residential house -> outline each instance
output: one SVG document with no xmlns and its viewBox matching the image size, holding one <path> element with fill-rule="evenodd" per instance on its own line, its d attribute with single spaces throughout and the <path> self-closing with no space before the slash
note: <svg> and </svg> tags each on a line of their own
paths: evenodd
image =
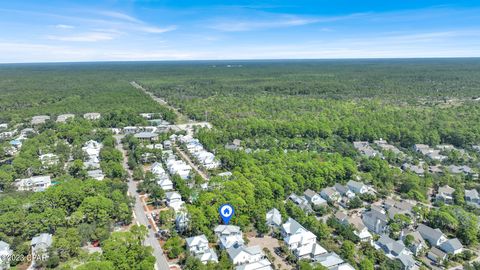
<svg viewBox="0 0 480 270">
<path fill-rule="evenodd" d="M 381 156 L 381 154 L 377 151 L 372 148 L 369 144 L 369 142 L 363 141 L 355 141 L 357 142 L 353 142 L 354 148 L 358 150 L 361 154 L 372 158 L 377 156 Z"/>
<path fill-rule="evenodd" d="M 13 251 L 10 249 L 10 245 L 7 243 L 3 241 L 0 241 L 0 270 L 7 269 L 10 267 L 10 263 L 9 258 L 13 255 Z"/>
<path fill-rule="evenodd" d="M 427 252 L 427 257 L 438 265 L 442 265 L 443 263 L 447 258 L 447 254 L 436 247 L 432 247 L 428 253 Z"/>
<path fill-rule="evenodd" d="M 304 196 L 307 200 L 310 203 L 314 206 L 328 205 L 327 204 L 327 202 L 317 193 L 312 190 L 308 189 L 304 192 Z"/>
<path fill-rule="evenodd" d="M 209 247 L 209 243 L 205 235 L 201 235 L 192 237 L 186 239 L 187 250 L 194 256 L 199 259 L 202 263 L 206 264 L 209 261 L 218 262 L 218 258 L 216 253 L 214 249 Z"/>
<path fill-rule="evenodd" d="M 134 137 L 142 141 L 153 142 L 158 140 L 158 134 L 150 132 L 141 132 L 134 134 Z"/>
<path fill-rule="evenodd" d="M 164 169 L 162 164 L 158 162 L 156 162 L 152 164 L 150 170 L 154 175 L 159 176 L 166 175 L 166 173 Z"/>
<path fill-rule="evenodd" d="M 383 213 L 374 209 L 369 210 L 371 211 L 364 212 L 362 216 L 362 220 L 364 224 L 368 229 L 368 230 L 377 234 L 381 234 L 387 231 L 388 225 L 388 220 L 387 216 Z"/>
<path fill-rule="evenodd" d="M 472 177 L 474 179 L 478 179 L 478 173 L 474 172 L 474 170 L 470 167 L 465 165 L 459 166 L 455 165 L 451 165 L 447 167 L 447 170 L 452 174 L 461 174 Z"/>
<path fill-rule="evenodd" d="M 470 205 L 475 206 L 480 206 L 480 197 L 478 192 L 476 189 L 472 189 L 470 190 L 465 190 L 465 202 Z"/>
<path fill-rule="evenodd" d="M 292 193 L 289 197 L 290 200 L 294 203 L 300 208 L 304 211 L 308 213 L 313 213 L 313 210 L 311 206 L 306 198 L 302 196 L 297 196 L 297 195 Z"/>
<path fill-rule="evenodd" d="M 123 128 L 123 133 L 126 134 L 135 134 L 138 130 L 138 128 L 134 126 L 128 126 Z"/>
<path fill-rule="evenodd" d="M 405 270 L 411 270 L 419 268 L 415 260 L 410 252 L 406 248 L 401 241 L 396 241 L 392 239 L 386 235 L 382 235 L 376 243 L 385 253 L 391 259 L 395 258 L 399 260 L 403 265 Z"/>
<path fill-rule="evenodd" d="M 320 193 L 321 197 L 328 201 L 328 202 L 335 203 L 340 201 L 341 197 L 338 191 L 333 187 L 328 187 L 323 189 L 322 189 Z"/>
<path fill-rule="evenodd" d="M 313 260 L 317 256 L 321 254 L 328 252 L 316 242 L 316 236 L 311 232 L 307 230 L 302 226 L 295 220 L 290 217 L 282 226 L 281 231 L 282 235 L 287 246 L 293 253 L 298 259 L 308 259 Z"/>
<path fill-rule="evenodd" d="M 368 186 L 361 182 L 353 181 L 355 180 L 351 180 L 347 182 L 347 186 L 350 190 L 356 194 L 362 194 L 366 193 L 370 191 L 370 189 Z"/>
<path fill-rule="evenodd" d="M 89 178 L 93 178 L 93 179 L 101 181 L 102 180 L 106 177 L 105 176 L 102 171 L 103 170 L 97 169 L 95 170 L 91 170 L 87 171 L 87 174 Z"/>
<path fill-rule="evenodd" d="M 7 123 L 3 123 L 1 124 L 0 125 L 0 131 L 2 131 L 8 129 L 8 124 Z"/>
<path fill-rule="evenodd" d="M 43 233 L 38 236 L 34 237 L 31 241 L 32 257 L 32 265 L 35 265 L 35 260 L 39 259 L 40 258 L 44 258 L 44 259 L 48 258 L 48 250 L 51 246 L 53 242 L 53 238 L 52 234 L 44 233 Z"/>
<path fill-rule="evenodd" d="M 334 186 L 335 190 L 342 196 L 348 199 L 351 199 L 355 197 L 355 193 L 346 186 L 338 183 L 337 182 Z"/>
<path fill-rule="evenodd" d="M 166 201 L 168 206 L 172 208 L 176 211 L 179 211 L 182 207 L 184 203 L 181 196 L 178 192 L 174 191 L 170 191 L 172 192 L 166 192 Z"/>
<path fill-rule="evenodd" d="M 354 234 L 357 235 L 362 242 L 370 242 L 373 238 L 373 237 L 366 226 L 365 225 L 360 217 L 356 216 L 357 217 L 349 217 L 347 220 L 348 224 L 352 225 L 354 228 Z"/>
<path fill-rule="evenodd" d="M 337 211 L 334 216 L 339 222 L 345 225 L 349 224 L 348 223 L 348 218 L 349 218 L 347 214 L 342 211 Z"/>
<path fill-rule="evenodd" d="M 400 214 L 406 215 L 409 216 L 413 216 L 412 211 L 414 205 L 406 201 L 400 201 L 392 199 L 386 199 L 384 202 L 384 206 L 388 213 L 388 215 L 390 219 L 394 219 L 395 215 Z"/>
<path fill-rule="evenodd" d="M 412 253 L 416 256 L 418 256 L 428 249 L 428 245 L 427 245 L 425 240 L 419 232 L 417 231 L 407 232 L 409 231 L 403 230 L 401 234 L 401 239 L 405 242 L 406 237 L 410 234 L 413 238 L 413 242 L 408 245 L 407 248 L 409 248 Z"/>
<path fill-rule="evenodd" d="M 220 247 L 224 249 L 228 249 L 234 246 L 243 246 L 244 242 L 241 230 L 238 226 L 230 225 L 218 225 L 214 230 L 215 235 L 216 235 L 220 242 Z"/>
<path fill-rule="evenodd" d="M 62 115 L 58 115 L 57 118 L 56 122 L 61 123 L 65 123 L 68 119 L 72 119 L 76 116 L 73 114 L 60 114 Z"/>
<path fill-rule="evenodd" d="M 452 254 L 455 255 L 463 252 L 463 246 L 459 240 L 460 239 L 454 238 L 453 239 L 449 239 L 440 244 L 440 249 L 448 254 Z"/>
<path fill-rule="evenodd" d="M 394 145 L 388 144 L 388 142 L 382 139 L 378 140 L 374 140 L 374 143 L 384 151 L 390 151 L 397 155 L 403 155 L 403 152 L 402 152 L 396 147 Z"/>
<path fill-rule="evenodd" d="M 405 171 L 409 171 L 418 175 L 419 176 L 423 177 L 425 174 L 424 164 L 425 163 L 421 162 L 417 165 L 409 164 L 408 163 L 404 163 L 401 168 Z"/>
<path fill-rule="evenodd" d="M 31 124 L 34 125 L 44 124 L 47 120 L 50 120 L 50 116 L 44 115 L 41 115 L 37 116 L 33 116 L 31 120 Z"/>
<path fill-rule="evenodd" d="M 86 113 L 82 116 L 86 119 L 89 120 L 99 120 L 101 118 L 101 114 L 100 113 L 96 113 L 95 112 L 91 113 Z"/>
<path fill-rule="evenodd" d="M 40 155 L 39 158 L 44 168 L 46 168 L 57 165 L 59 162 L 59 157 L 55 154 L 51 153 L 47 153 L 47 154 Z"/>
<path fill-rule="evenodd" d="M 49 187 L 51 186 L 51 180 L 50 176 L 46 175 L 48 176 L 33 176 L 29 178 L 21 179 L 17 179 L 15 182 L 15 187 L 16 185 L 18 191 L 28 191 L 39 192 L 43 191 Z"/>
<path fill-rule="evenodd" d="M 447 253 L 446 253 L 435 247 L 431 247 L 433 248 L 427 253 L 427 257 L 438 265 L 442 265 L 443 263 L 447 258 Z"/>
<path fill-rule="evenodd" d="M 266 215 L 266 222 L 268 226 L 275 227 L 280 227 L 282 223 L 282 217 L 280 213 L 276 208 L 272 208 Z"/>
<path fill-rule="evenodd" d="M 185 211 L 179 211 L 176 213 L 175 222 L 175 227 L 178 232 L 185 232 L 188 228 L 189 222 L 190 220 L 187 212 Z"/>
<path fill-rule="evenodd" d="M 329 252 L 331 253 L 326 253 L 316 256 L 314 260 L 314 264 L 319 264 L 328 269 L 330 269 L 334 267 L 337 267 L 343 264 L 344 264 L 344 260 L 337 254 L 334 252 Z"/>
<path fill-rule="evenodd" d="M 453 194 L 455 191 L 455 189 L 447 185 L 446 185 L 439 188 L 436 197 L 437 200 L 442 201 L 446 204 L 452 204 L 454 203 Z"/>
<path fill-rule="evenodd" d="M 174 160 L 170 159 L 172 160 L 167 160 L 167 167 L 171 175 L 173 175 L 177 174 L 183 179 L 187 179 L 190 177 L 190 173 L 192 169 L 191 167 L 182 160 Z"/>
<path fill-rule="evenodd" d="M 173 190 L 173 182 L 166 176 L 157 181 L 157 184 L 165 191 Z"/>
<path fill-rule="evenodd" d="M 355 268 L 348 263 L 345 263 L 338 266 L 335 266 L 329 269 L 330 270 L 355 270 Z"/>
<path fill-rule="evenodd" d="M 249 247 L 241 246 L 231 247 L 231 248 L 227 249 L 227 252 L 232 262 L 236 266 L 235 270 L 252 269 L 261 269 L 263 270 L 272 269 L 271 264 L 268 260 L 260 247 L 261 246 L 253 246 Z"/>
<path fill-rule="evenodd" d="M 446 237 L 440 229 L 434 229 L 426 225 L 422 224 L 420 224 L 417 228 L 417 230 L 423 238 L 427 241 L 433 246 L 440 246 L 443 242 L 448 241 Z"/>
</svg>

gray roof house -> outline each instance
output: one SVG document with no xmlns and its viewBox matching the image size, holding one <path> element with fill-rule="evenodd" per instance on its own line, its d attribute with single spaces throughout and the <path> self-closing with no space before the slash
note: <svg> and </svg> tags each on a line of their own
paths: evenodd
<svg viewBox="0 0 480 270">
<path fill-rule="evenodd" d="M 447 239 L 441 230 L 432 228 L 423 224 L 420 224 L 417 228 L 417 230 L 423 238 L 427 241 L 433 246 L 440 246 L 443 242 L 447 241 Z"/>
<path fill-rule="evenodd" d="M 438 192 L 436 196 L 436 199 L 442 201 L 447 204 L 453 204 L 454 200 L 453 199 L 453 194 L 455 191 L 455 189 L 447 185 L 441 187 L 439 187 Z"/>
<path fill-rule="evenodd" d="M 406 250 L 406 248 L 403 243 L 398 242 L 392 239 L 387 235 L 383 235 L 377 240 L 377 244 L 383 249 L 385 253 L 393 255 L 395 257 L 399 256 L 402 253 Z"/>
<path fill-rule="evenodd" d="M 346 186 L 342 185 L 338 183 L 337 182 L 334 186 L 335 190 L 342 196 L 344 196 L 348 198 L 352 198 L 355 197 L 355 193 Z"/>
<path fill-rule="evenodd" d="M 460 253 L 463 252 L 463 246 L 460 241 L 456 238 L 452 238 L 442 243 L 441 242 L 440 249 L 448 254 L 451 254 L 455 255 Z"/>
<path fill-rule="evenodd" d="M 376 210 L 371 210 L 367 212 L 365 212 L 362 216 L 362 220 L 365 225 L 368 229 L 370 231 L 375 233 L 380 234 L 386 231 L 387 227 L 388 219 L 386 215 Z"/>
<path fill-rule="evenodd" d="M 234 246 L 241 246 L 245 243 L 244 242 L 240 228 L 240 227 L 232 225 L 218 225 L 214 230 L 215 235 L 216 235 L 220 242 L 220 246 L 225 249 L 228 249 Z"/>
<path fill-rule="evenodd" d="M 177 212 L 175 220 L 175 226 L 177 231 L 182 232 L 186 231 L 190 220 L 187 212 L 183 211 L 178 211 L 180 212 Z"/>
<path fill-rule="evenodd" d="M 465 200 L 467 204 L 475 206 L 479 206 L 480 204 L 480 197 L 478 192 L 476 189 L 473 189 L 469 190 L 465 190 Z"/>
<path fill-rule="evenodd" d="M 333 187 L 329 187 L 322 189 L 320 193 L 321 197 L 330 202 L 338 202 L 340 199 L 340 195 L 338 191 Z"/>
<path fill-rule="evenodd" d="M 298 206 L 304 211 L 308 213 L 313 213 L 313 210 L 311 206 L 306 198 L 302 196 L 297 196 L 297 195 L 292 193 L 289 197 L 290 200 Z"/>
<path fill-rule="evenodd" d="M 34 237 L 31 241 L 32 255 L 33 260 L 32 264 L 35 265 L 35 259 L 37 259 L 41 257 L 43 258 L 47 258 L 48 256 L 47 252 L 49 247 L 51 246 L 53 242 L 53 238 L 52 234 L 44 233 L 43 233 L 38 236 Z"/>
<path fill-rule="evenodd" d="M 347 186 L 350 190 L 356 194 L 363 194 L 368 192 L 369 190 L 368 186 L 361 182 L 353 181 L 355 180 L 351 180 L 347 182 Z"/>
<path fill-rule="evenodd" d="M 430 251 L 427 253 L 427 257 L 431 260 L 438 264 L 440 264 L 447 259 L 447 254 L 439 249 L 435 247 L 432 247 Z"/>
<path fill-rule="evenodd" d="M 280 227 L 282 223 L 282 217 L 280 213 L 277 208 L 273 208 L 268 212 L 266 214 L 266 221 L 267 225 L 274 227 Z"/>
<path fill-rule="evenodd" d="M 382 235 L 376 243 L 386 254 L 389 257 L 397 258 L 403 265 L 405 270 L 417 269 L 418 267 L 415 260 L 412 256 L 410 252 L 409 252 L 401 241 L 396 241 L 392 239 L 386 235 Z"/>
<path fill-rule="evenodd" d="M 401 240 L 405 241 L 406 236 L 410 235 L 414 238 L 413 243 L 410 244 L 410 246 L 407 246 L 414 255 L 417 256 L 429 247 L 428 246 L 425 240 L 418 231 L 409 232 L 405 232 L 405 231 L 406 230 L 402 231 Z"/>
<path fill-rule="evenodd" d="M 37 116 L 33 116 L 31 120 L 31 124 L 34 125 L 44 124 L 47 120 L 50 120 L 50 116 L 44 115 L 41 115 Z"/>
<path fill-rule="evenodd" d="M 62 115 L 58 115 L 57 118 L 56 122 L 61 123 L 65 123 L 68 119 L 72 119 L 76 116 L 73 114 L 60 114 Z"/>
<path fill-rule="evenodd" d="M 304 197 L 306 198 L 308 202 L 315 206 L 324 205 L 328 204 L 327 203 L 320 195 L 312 190 L 308 189 L 304 192 Z"/>
<path fill-rule="evenodd" d="M 186 239 L 187 247 L 188 251 L 197 258 L 203 263 L 205 264 L 209 261 L 218 262 L 218 257 L 214 249 L 209 247 L 209 243 L 205 235 L 201 235 L 192 237 Z"/>
<path fill-rule="evenodd" d="M 10 249 L 10 245 L 7 243 L 3 241 L 0 241 L 0 269 L 8 269 L 10 265 L 8 259 L 13 253 L 14 252 Z"/>
</svg>

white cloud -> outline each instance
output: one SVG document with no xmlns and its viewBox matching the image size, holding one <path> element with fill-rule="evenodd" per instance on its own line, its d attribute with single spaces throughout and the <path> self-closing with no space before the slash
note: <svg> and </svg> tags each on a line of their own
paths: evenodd
<svg viewBox="0 0 480 270">
<path fill-rule="evenodd" d="M 122 20 L 127 21 L 134 23 L 139 23 L 139 24 L 143 23 L 142 21 L 132 16 L 122 13 L 114 11 L 101 11 L 97 13 L 108 17 L 109 17 Z"/>
<path fill-rule="evenodd" d="M 138 31 L 147 33 L 151 33 L 156 34 L 163 33 L 175 30 L 178 28 L 175 26 L 171 26 L 163 28 L 152 26 L 135 26 L 131 29 Z"/>
<path fill-rule="evenodd" d="M 59 24 L 55 25 L 56 28 L 61 29 L 71 29 L 75 28 L 74 26 L 65 24 Z"/>
<path fill-rule="evenodd" d="M 48 39 L 53 40 L 71 42 L 91 42 L 106 41 L 114 39 L 117 35 L 113 33 L 99 32 L 87 32 L 89 33 L 84 33 L 80 34 L 64 36 L 52 35 L 47 36 Z"/>
</svg>

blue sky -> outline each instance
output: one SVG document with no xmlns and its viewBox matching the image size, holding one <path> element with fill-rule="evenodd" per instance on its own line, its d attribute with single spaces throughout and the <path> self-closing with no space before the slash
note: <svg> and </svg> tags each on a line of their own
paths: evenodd
<svg viewBox="0 0 480 270">
<path fill-rule="evenodd" d="M 433 57 L 480 57 L 480 1 L 385 0 L 381 1 L 366 0 L 360 1 L 349 0 L 241 1 L 212 0 L 208 1 L 102 0 L 65 1 L 55 0 L 24 0 L 20 1 L 3 1 L 0 5 L 0 63 L 23 62 L 169 60 L 224 59 L 362 58 Z"/>
</svg>

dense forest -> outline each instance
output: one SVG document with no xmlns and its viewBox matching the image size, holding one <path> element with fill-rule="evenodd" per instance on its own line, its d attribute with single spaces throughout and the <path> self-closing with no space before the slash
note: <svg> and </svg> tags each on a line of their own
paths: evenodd
<svg viewBox="0 0 480 270">
<path fill-rule="evenodd" d="M 408 60 L 225 61 L 76 64 L 16 65 L 0 65 L 0 120 L 17 123 L 35 114 L 80 113 L 94 111 L 103 112 L 103 119 L 94 123 L 79 119 L 65 124 L 47 123 L 38 135 L 28 140 L 13 161 L 0 167 L 0 185 L 9 187 L 14 179 L 25 176 L 27 169 L 35 172 L 43 170 L 36 156 L 39 152 L 54 152 L 64 160 L 90 138 L 103 142 L 106 147 L 102 151 L 102 168 L 109 180 L 99 183 L 86 179 L 81 171 L 70 170 L 67 175 L 58 168 L 49 168 L 48 172 L 61 180 L 55 188 L 45 193 L 18 197 L 7 195 L 0 204 L 0 226 L 9 232 L 0 237 L 20 249 L 34 233 L 20 229 L 25 225 L 23 219 L 35 221 L 43 217 L 43 209 L 34 206 L 48 198 L 69 222 L 51 221 L 47 211 L 45 223 L 35 224 L 39 230 L 59 231 L 59 238 L 70 230 L 72 234 L 83 234 L 88 229 L 87 240 L 100 240 L 107 250 L 101 262 L 119 269 L 129 269 L 127 265 L 107 249 L 121 246 L 122 238 L 133 236 L 104 233 L 95 220 L 103 221 L 103 229 L 116 223 L 128 223 L 131 218 L 127 213 L 130 209 L 121 203 L 129 200 L 125 196 L 124 172 L 119 163 L 121 159 L 108 132 L 102 133 L 103 128 L 146 124 L 138 112 L 160 112 L 168 121 L 174 121 L 175 113 L 156 103 L 146 95 L 129 85 L 129 81 L 136 81 L 192 119 L 212 122 L 214 128 L 197 130 L 196 137 L 222 161 L 222 171 L 233 172 L 229 180 L 213 175 L 206 190 L 199 190 L 199 177 L 194 175 L 194 186 L 174 175 L 171 179 L 187 205 L 190 224 L 180 237 L 205 234 L 211 243 L 216 241 L 212 229 L 219 224 L 218 207 L 225 202 L 236 206 L 232 224 L 239 225 L 244 232 L 266 233 L 265 213 L 275 206 L 284 217 L 291 216 L 314 233 L 324 248 L 336 252 L 360 269 L 399 269 L 398 262 L 387 260 L 383 253 L 361 243 L 351 230 L 332 219 L 324 222 L 316 218 L 332 214 L 332 209 L 315 209 L 315 215 L 307 215 L 297 206 L 284 200 L 292 193 L 301 194 L 308 188 L 317 192 L 336 183 L 343 184 L 357 177 L 379 191 L 374 197 L 361 197 L 356 204 L 369 203 L 395 193 L 405 199 L 412 199 L 422 204 L 430 204 L 432 190 L 447 184 L 455 188 L 455 203 L 451 205 L 436 204 L 434 208 L 418 207 L 413 210 L 419 222 L 440 228 L 450 236 L 458 237 L 465 246 L 475 246 L 479 243 L 478 209 L 468 206 L 462 198 L 466 189 L 479 188 L 474 179 L 461 175 L 419 175 L 399 169 L 404 161 L 418 164 L 423 157 L 412 149 L 414 144 L 451 144 L 466 151 L 468 158 L 451 153 L 443 165 L 455 164 L 472 166 L 478 172 L 478 154 L 472 146 L 480 144 L 480 62 L 476 59 L 412 59 Z M 134 173 L 133 178 L 140 181 L 139 190 L 153 195 L 159 190 L 150 174 L 142 172 L 140 159 L 145 150 L 138 141 L 127 136 L 124 142 L 130 152 L 128 164 Z M 407 160 L 386 152 L 384 158 L 366 158 L 353 148 L 353 141 L 363 140 L 373 142 L 381 137 L 406 152 Z M 397 238 L 407 222 L 401 217 L 390 220 L 391 236 Z M 173 257 L 181 257 L 181 240 L 176 234 L 169 243 L 176 242 Z M 236 139 L 241 140 L 242 151 L 229 150 L 224 147 Z M 199 269 L 191 257 L 186 257 L 186 269 Z M 101 216 L 89 216 L 90 209 L 104 209 Z M 58 259 L 62 262 L 69 262 L 78 255 L 74 249 L 71 256 Z M 71 153 L 63 153 L 63 143 L 71 144 Z M 27 209 L 20 206 L 23 201 L 33 204 Z M 147 264 L 151 263 L 151 257 L 140 257 Z M 65 196 L 75 198 L 65 205 Z M 440 162 L 426 160 L 429 166 Z M 161 134 L 161 139 L 165 139 L 171 134 Z"/>
</svg>

